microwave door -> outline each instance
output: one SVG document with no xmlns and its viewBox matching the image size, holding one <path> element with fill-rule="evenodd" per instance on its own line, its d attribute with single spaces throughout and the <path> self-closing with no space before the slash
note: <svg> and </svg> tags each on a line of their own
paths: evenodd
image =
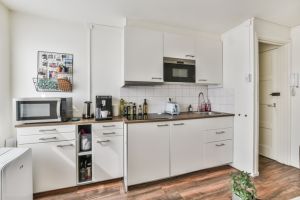
<svg viewBox="0 0 300 200">
<path fill-rule="evenodd" d="M 60 119 L 60 102 L 55 100 L 56 101 L 44 101 L 40 100 L 42 101 L 17 101 L 16 104 L 17 117 L 16 121 L 21 121 L 29 123 L 37 122 L 41 122 L 46 121 L 44 122 L 53 121 L 59 121 Z"/>
<path fill-rule="evenodd" d="M 164 63 L 164 81 L 169 82 L 195 82 L 195 66 L 182 64 Z"/>
</svg>

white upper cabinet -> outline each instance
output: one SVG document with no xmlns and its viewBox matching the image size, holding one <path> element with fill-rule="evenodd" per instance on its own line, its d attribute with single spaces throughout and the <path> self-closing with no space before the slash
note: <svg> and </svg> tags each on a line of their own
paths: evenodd
<svg viewBox="0 0 300 200">
<path fill-rule="evenodd" d="M 140 28 L 130 27 L 126 27 L 125 30 L 125 68 L 124 72 L 125 76 L 125 81 L 154 82 L 163 82 L 163 33 L 158 31 L 151 30 Z"/>
<path fill-rule="evenodd" d="M 196 83 L 207 84 L 222 84 L 223 70 L 222 64 L 223 60 L 222 59 L 222 44 L 221 39 L 217 38 L 207 37 L 198 37 L 196 43 Z"/>
<path fill-rule="evenodd" d="M 164 57 L 168 57 L 186 59 L 195 59 L 195 38 L 191 36 L 187 36 L 170 33 L 164 33 Z"/>
</svg>

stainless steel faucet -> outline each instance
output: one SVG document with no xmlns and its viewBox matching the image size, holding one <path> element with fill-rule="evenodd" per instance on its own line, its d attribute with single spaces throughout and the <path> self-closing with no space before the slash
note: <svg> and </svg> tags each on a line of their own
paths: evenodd
<svg viewBox="0 0 300 200">
<path fill-rule="evenodd" d="M 198 96 L 198 102 L 197 111 L 200 112 L 201 111 L 200 109 L 200 105 L 201 95 L 203 98 L 204 103 L 205 101 L 204 93 L 202 92 L 200 92 Z"/>
</svg>

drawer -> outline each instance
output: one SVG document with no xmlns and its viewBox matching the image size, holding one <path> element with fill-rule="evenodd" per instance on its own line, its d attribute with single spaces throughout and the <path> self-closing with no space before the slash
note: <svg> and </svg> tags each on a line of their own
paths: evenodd
<svg viewBox="0 0 300 200">
<path fill-rule="evenodd" d="M 71 140 L 75 140 L 76 138 L 75 132 L 71 133 L 55 133 L 39 135 L 18 135 L 17 138 L 18 145 L 23 144 L 29 144 L 40 143 L 53 142 Z"/>
<path fill-rule="evenodd" d="M 226 129 L 218 129 L 210 130 L 206 131 L 205 137 L 205 141 L 206 143 L 219 141 L 226 140 L 231 140 L 233 137 L 233 130 L 232 128 L 228 128 Z"/>
<path fill-rule="evenodd" d="M 94 129 L 93 132 L 93 136 L 96 137 L 102 137 L 117 136 L 123 136 L 123 129 Z"/>
<path fill-rule="evenodd" d="M 204 153 L 205 157 L 205 167 L 212 167 L 227 164 L 232 162 L 233 160 L 233 145 L 232 140 L 226 140 L 224 141 L 214 142 L 205 144 L 205 149 Z"/>
<path fill-rule="evenodd" d="M 17 134 L 20 135 L 37 135 L 52 134 L 63 133 L 67 133 L 71 132 L 74 133 L 76 132 L 76 128 L 75 125 L 65 125 L 61 126 L 46 126 L 32 127 L 18 128 L 17 130 Z"/>
<path fill-rule="evenodd" d="M 123 122 L 110 122 L 108 123 L 97 123 L 93 124 L 93 129 L 96 130 L 103 130 L 118 129 L 123 129 Z"/>
</svg>

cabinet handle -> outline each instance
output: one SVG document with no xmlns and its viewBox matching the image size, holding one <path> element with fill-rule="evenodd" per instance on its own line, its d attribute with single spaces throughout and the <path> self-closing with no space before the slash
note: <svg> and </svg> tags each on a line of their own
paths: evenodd
<svg viewBox="0 0 300 200">
<path fill-rule="evenodd" d="M 183 124 L 185 123 L 177 123 L 172 125 L 176 126 L 185 125 Z"/>
<path fill-rule="evenodd" d="M 106 133 L 103 133 L 103 135 L 112 135 L 117 133 L 115 132 L 110 132 Z"/>
<path fill-rule="evenodd" d="M 158 77 L 152 77 L 152 80 L 162 80 L 162 78 Z"/>
<path fill-rule="evenodd" d="M 185 57 L 189 57 L 194 58 L 196 56 L 192 55 L 188 54 L 189 55 L 185 55 Z"/>
<path fill-rule="evenodd" d="M 73 147 L 75 145 L 73 144 L 68 144 L 64 145 L 58 145 L 56 146 L 60 148 L 69 147 Z"/>
<path fill-rule="evenodd" d="M 40 138 L 38 139 L 42 141 L 51 140 L 57 140 L 57 137 L 50 137 L 48 138 Z"/>
<path fill-rule="evenodd" d="M 157 125 L 157 127 L 165 127 L 170 125 L 167 124 L 160 124 L 162 125 Z"/>
<path fill-rule="evenodd" d="M 224 134 L 226 132 L 224 131 L 217 131 L 216 134 Z"/>
<path fill-rule="evenodd" d="M 224 146 L 226 145 L 223 143 L 221 144 L 216 144 L 215 146 L 219 147 Z"/>
<path fill-rule="evenodd" d="M 99 140 L 96 142 L 100 144 L 110 142 L 110 140 Z"/>
<path fill-rule="evenodd" d="M 43 129 L 39 130 L 39 132 L 56 132 L 58 130 L 56 129 Z"/>
<path fill-rule="evenodd" d="M 198 79 L 198 81 L 200 81 L 205 82 L 209 80 L 205 79 Z"/>
<path fill-rule="evenodd" d="M 117 125 L 104 125 L 101 127 L 106 128 L 115 127 Z"/>
</svg>

